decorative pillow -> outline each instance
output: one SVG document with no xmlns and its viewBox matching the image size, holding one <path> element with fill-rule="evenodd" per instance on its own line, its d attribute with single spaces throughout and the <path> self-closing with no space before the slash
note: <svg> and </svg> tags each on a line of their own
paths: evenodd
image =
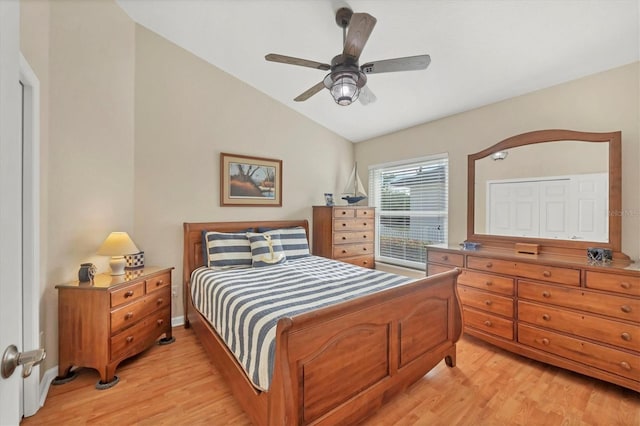
<svg viewBox="0 0 640 426">
<path fill-rule="evenodd" d="M 296 259 L 310 256 L 310 252 L 306 233 L 304 227 L 295 227 L 291 228 L 272 229 L 266 228 L 258 228 L 258 232 L 263 232 L 269 234 L 280 234 L 280 241 L 287 259 Z"/>
<path fill-rule="evenodd" d="M 208 267 L 215 268 L 244 268 L 251 267 L 252 263 L 251 247 L 246 232 L 231 233 L 209 232 L 203 231 L 203 246 L 205 249 L 205 262 Z"/>
<path fill-rule="evenodd" d="M 280 242 L 280 236 L 275 233 L 270 234 L 264 233 L 247 233 L 251 248 L 251 253 L 254 267 L 258 267 L 269 266 L 284 263 L 287 259 Z"/>
</svg>

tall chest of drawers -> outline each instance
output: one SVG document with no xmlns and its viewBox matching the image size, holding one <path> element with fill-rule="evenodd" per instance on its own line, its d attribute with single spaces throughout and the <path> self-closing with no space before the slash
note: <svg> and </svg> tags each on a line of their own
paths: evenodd
<svg viewBox="0 0 640 426">
<path fill-rule="evenodd" d="M 466 251 L 451 248 L 427 247 L 427 274 L 431 275 L 455 267 L 464 269 L 458 280 L 458 291 L 463 308 L 464 331 L 469 334 L 519 354 L 640 391 L 640 268 L 626 264 L 593 265 L 581 259 L 542 255 L 530 257 L 499 251 L 484 250 Z"/>
<path fill-rule="evenodd" d="M 73 366 L 95 368 L 99 373 L 101 379 L 97 387 L 114 384 L 116 368 L 120 362 L 146 349 L 164 334 L 163 342 L 172 342 L 171 315 L 171 268 L 145 267 L 144 269 L 128 271 L 122 276 L 112 276 L 108 274 L 98 274 L 92 283 L 73 282 L 57 285 L 58 292 L 59 380 L 68 376 Z"/>
<path fill-rule="evenodd" d="M 313 254 L 369 268 L 375 268 L 374 250 L 375 224 L 375 208 L 365 206 L 313 206 Z"/>
</svg>

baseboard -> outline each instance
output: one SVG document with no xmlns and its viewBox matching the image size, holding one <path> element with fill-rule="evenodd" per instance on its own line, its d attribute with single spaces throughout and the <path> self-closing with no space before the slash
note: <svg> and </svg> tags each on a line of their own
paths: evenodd
<svg viewBox="0 0 640 426">
<path fill-rule="evenodd" d="M 179 316 L 177 317 L 173 317 L 171 320 L 172 327 L 175 327 L 184 325 L 184 316 Z"/>
<path fill-rule="evenodd" d="M 48 391 L 52 381 L 57 377 L 58 370 L 58 366 L 54 366 L 46 371 L 43 376 L 42 380 L 40 382 L 40 407 L 44 406 Z"/>
</svg>

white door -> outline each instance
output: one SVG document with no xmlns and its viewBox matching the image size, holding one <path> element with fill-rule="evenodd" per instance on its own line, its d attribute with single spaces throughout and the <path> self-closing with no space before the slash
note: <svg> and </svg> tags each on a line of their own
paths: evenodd
<svg viewBox="0 0 640 426">
<path fill-rule="evenodd" d="M 22 280 L 21 219 L 22 202 L 21 173 L 20 112 L 21 107 L 19 77 L 19 3 L 15 0 L 10 1 L 0 1 L 0 354 L 10 345 L 14 344 L 22 350 L 22 313 L 20 284 Z M 17 425 L 20 421 L 21 377 L 19 372 L 6 379 L 0 378 L 0 425 Z"/>
</svg>

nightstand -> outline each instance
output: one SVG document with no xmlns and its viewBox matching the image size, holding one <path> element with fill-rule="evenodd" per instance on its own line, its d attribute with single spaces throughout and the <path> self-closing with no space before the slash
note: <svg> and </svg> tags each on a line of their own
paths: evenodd
<svg viewBox="0 0 640 426">
<path fill-rule="evenodd" d="M 171 273 L 174 268 L 146 267 L 142 269 L 126 271 L 124 275 L 112 276 L 106 273 L 97 275 L 92 282 L 73 282 L 57 285 L 58 293 L 59 370 L 58 383 L 64 383 L 73 366 L 94 368 L 99 372 L 101 380 L 96 384 L 96 388 L 105 389 L 114 385 L 119 381 L 114 372 L 121 361 L 139 353 L 156 342 L 159 337 L 164 336 L 160 343 L 173 343 L 171 323 Z"/>
</svg>

